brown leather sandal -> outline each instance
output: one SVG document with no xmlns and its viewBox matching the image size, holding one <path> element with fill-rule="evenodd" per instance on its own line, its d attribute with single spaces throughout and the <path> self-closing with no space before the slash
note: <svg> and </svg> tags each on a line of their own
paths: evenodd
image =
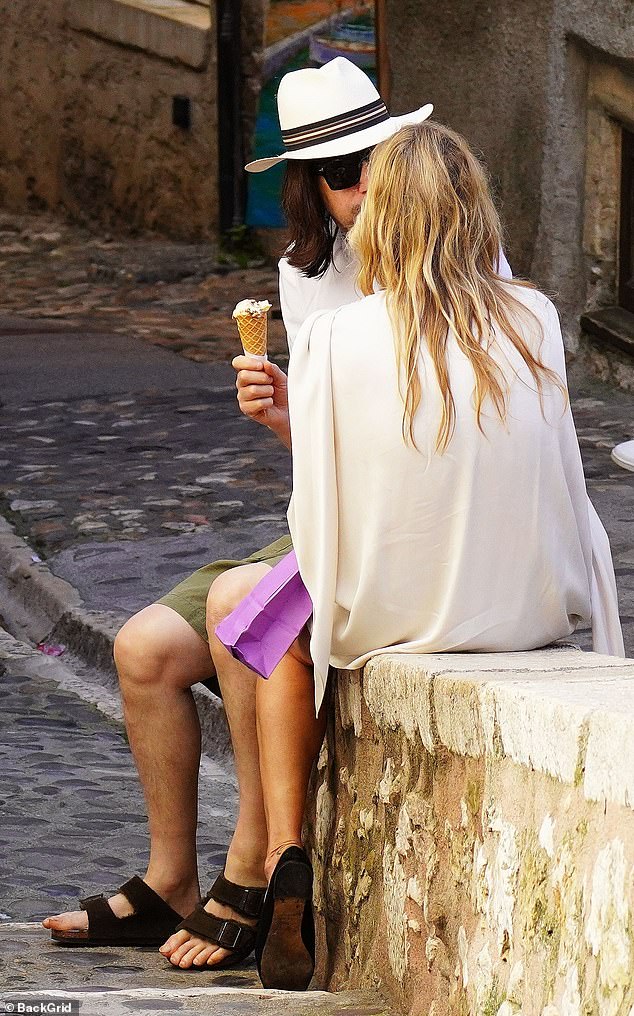
<svg viewBox="0 0 634 1016">
<path fill-rule="evenodd" d="M 209 969 L 215 971 L 234 967 L 246 959 L 254 949 L 258 925 L 252 926 L 235 920 L 219 918 L 207 912 L 203 905 L 211 899 L 231 908 L 244 917 L 259 919 L 266 889 L 262 887 L 246 887 L 231 882 L 222 874 L 217 878 L 208 894 L 184 920 L 177 926 L 176 931 L 185 930 L 227 950 L 231 950 L 231 955 L 219 962 L 210 965 L 194 966 L 183 969 L 194 970 Z"/>
<path fill-rule="evenodd" d="M 88 913 L 89 926 L 87 930 L 76 930 L 70 931 L 52 930 L 52 941 L 67 946 L 160 946 L 173 934 L 182 917 L 139 877 L 134 876 L 119 888 L 118 892 L 124 895 L 136 911 L 130 916 L 120 918 L 115 915 L 102 893 L 80 900 L 80 907 Z"/>
</svg>

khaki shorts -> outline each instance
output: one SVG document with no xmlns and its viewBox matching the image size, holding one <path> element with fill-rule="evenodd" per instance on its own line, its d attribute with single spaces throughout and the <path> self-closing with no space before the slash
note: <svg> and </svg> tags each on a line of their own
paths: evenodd
<svg viewBox="0 0 634 1016">
<path fill-rule="evenodd" d="M 216 578 L 227 570 L 244 565 L 263 562 L 273 566 L 292 550 L 291 535 L 287 535 L 242 560 L 218 560 L 199 569 L 178 584 L 157 602 L 170 607 L 186 620 L 203 640 L 208 641 L 206 626 L 206 602 L 210 587 Z"/>
</svg>

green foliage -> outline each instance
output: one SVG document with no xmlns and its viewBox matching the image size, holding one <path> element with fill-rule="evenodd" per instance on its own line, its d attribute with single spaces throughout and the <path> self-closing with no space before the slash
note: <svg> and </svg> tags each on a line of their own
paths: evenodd
<svg viewBox="0 0 634 1016">
<path fill-rule="evenodd" d="M 218 264 L 234 268 L 251 268 L 260 267 L 266 263 L 266 257 L 259 239 L 251 228 L 243 224 L 231 228 L 225 232 L 221 238 Z"/>
</svg>

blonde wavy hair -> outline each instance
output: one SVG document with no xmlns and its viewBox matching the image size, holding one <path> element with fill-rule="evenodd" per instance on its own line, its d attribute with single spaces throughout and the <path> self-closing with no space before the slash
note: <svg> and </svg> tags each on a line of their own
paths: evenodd
<svg viewBox="0 0 634 1016">
<path fill-rule="evenodd" d="M 452 335 L 472 366 L 475 377 L 475 408 L 480 431 L 482 404 L 489 397 L 503 422 L 507 414 L 508 381 L 487 348 L 494 339 L 494 320 L 522 356 L 534 380 L 542 408 L 544 381 L 552 382 L 566 397 L 566 389 L 558 375 L 539 361 L 538 350 L 543 335 L 538 320 L 509 291 L 497 271 L 501 245 L 501 228 L 483 168 L 461 136 L 438 123 L 429 122 L 404 127 L 374 150 L 370 159 L 368 192 L 348 239 L 362 266 L 358 278 L 363 294 L 370 295 L 375 281 L 386 293 L 387 305 L 393 327 L 404 411 L 402 432 L 405 442 L 416 446 L 413 433 L 414 416 L 423 396 L 417 366 L 421 343 L 425 342 L 434 364 L 444 404 L 436 445 L 437 451 L 445 451 L 455 429 L 455 410 L 447 363 L 447 345 Z M 531 314 L 538 338 L 535 356 L 513 322 L 519 314 Z M 514 285 L 533 288 L 530 283 L 514 280 Z"/>
</svg>

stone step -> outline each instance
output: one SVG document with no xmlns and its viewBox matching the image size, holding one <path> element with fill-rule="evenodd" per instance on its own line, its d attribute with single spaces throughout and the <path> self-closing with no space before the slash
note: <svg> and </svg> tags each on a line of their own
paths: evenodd
<svg viewBox="0 0 634 1016">
<path fill-rule="evenodd" d="M 36 1001 L 81 1002 L 80 1016 L 128 1016 L 132 1012 L 159 1013 L 163 1016 L 203 1013 L 212 1016 L 333 1016 L 392 1016 L 393 1012 L 377 994 L 369 991 L 325 992 L 321 991 L 285 992 L 262 988 L 253 962 L 240 968 L 216 973 L 174 970 L 154 949 L 127 949 L 107 948 L 71 949 L 51 944 L 48 933 L 36 923 L 0 923 L 1 988 L 3 1004 L 20 1001 L 32 1006 Z"/>
</svg>

